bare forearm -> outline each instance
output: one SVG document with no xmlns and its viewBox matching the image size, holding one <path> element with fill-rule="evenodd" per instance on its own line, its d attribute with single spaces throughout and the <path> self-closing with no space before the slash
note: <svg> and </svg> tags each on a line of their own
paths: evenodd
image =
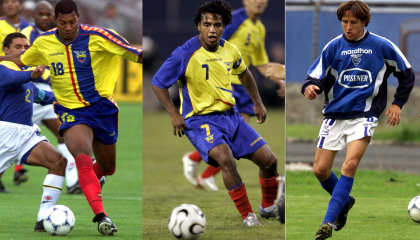
<svg viewBox="0 0 420 240">
<path fill-rule="evenodd" d="M 163 106 L 168 112 L 171 116 L 176 113 L 178 113 L 178 111 L 177 109 L 171 100 L 169 93 L 170 92 L 166 89 L 162 89 L 153 85 L 153 89 L 157 97 Z"/>
<path fill-rule="evenodd" d="M 9 61 L 13 62 L 18 65 L 22 67 L 26 65 L 22 63 L 20 59 L 20 55 L 21 55 L 20 53 L 16 53 L 14 54 L 2 56 L 0 56 L 0 62 L 3 61 Z"/>
<path fill-rule="evenodd" d="M 255 105 L 260 104 L 262 103 L 261 99 L 259 95 L 257 87 L 254 78 L 248 68 L 245 72 L 240 75 L 239 74 L 239 79 L 244 87 L 247 91 L 249 94 Z"/>
</svg>

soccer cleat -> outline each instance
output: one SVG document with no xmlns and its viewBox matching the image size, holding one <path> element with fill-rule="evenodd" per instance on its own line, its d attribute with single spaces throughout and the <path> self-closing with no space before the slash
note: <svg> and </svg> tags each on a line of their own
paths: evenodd
<svg viewBox="0 0 420 240">
<path fill-rule="evenodd" d="M 211 176 L 207 178 L 203 178 L 200 176 L 198 177 L 197 178 L 197 184 L 208 189 L 212 191 L 218 191 L 219 189 L 216 184 L 214 177 L 215 176 Z"/>
<path fill-rule="evenodd" d="M 262 226 L 259 222 L 255 213 L 253 213 L 249 212 L 247 217 L 243 220 L 243 224 L 248 227 L 258 226 Z"/>
<path fill-rule="evenodd" d="M 24 173 L 28 171 L 25 169 L 21 169 L 21 170 L 14 172 L 14 180 L 13 180 L 15 185 L 20 185 L 20 183 L 25 182 L 28 180 L 28 175 L 27 175 Z"/>
<path fill-rule="evenodd" d="M 182 160 L 184 171 L 184 175 L 191 184 L 197 188 L 202 189 L 202 186 L 198 184 L 196 179 L 197 175 L 198 168 L 199 162 L 195 162 L 190 159 L 189 156 L 192 153 L 191 152 L 185 153 L 182 158 Z"/>
<path fill-rule="evenodd" d="M 6 189 L 2 181 L 0 181 L 0 193 L 10 193 L 10 191 Z"/>
<path fill-rule="evenodd" d="M 327 221 L 328 222 L 323 223 L 320 227 L 316 234 L 315 239 L 316 240 L 323 240 L 328 238 L 332 236 L 332 229 L 336 229 L 336 226 L 334 224 Z"/>
<path fill-rule="evenodd" d="M 101 177 L 99 180 L 98 178 L 101 188 L 102 190 L 102 188 L 105 183 L 107 179 L 106 176 Z"/>
<path fill-rule="evenodd" d="M 83 192 L 78 181 L 72 186 L 71 187 L 67 187 L 67 194 L 79 194 Z"/>
<path fill-rule="evenodd" d="M 275 202 L 275 208 L 277 213 L 277 217 L 276 217 L 280 222 L 284 224 L 285 222 L 285 175 L 283 174 L 276 179 L 279 181 L 279 185 L 278 194 L 277 198 Z"/>
<path fill-rule="evenodd" d="M 36 232 L 46 232 L 46 231 L 43 224 L 43 220 L 39 220 L 41 221 L 37 221 L 35 225 L 34 230 Z"/>
<path fill-rule="evenodd" d="M 344 227 L 346 223 L 349 210 L 352 208 L 355 203 L 355 198 L 351 195 L 349 195 L 350 200 L 350 204 L 349 205 L 344 207 L 340 213 L 335 221 L 334 220 L 334 225 L 336 225 L 336 229 L 333 230 L 338 231 L 340 230 Z"/>
<path fill-rule="evenodd" d="M 264 218 L 268 219 L 269 218 L 277 218 L 277 214 L 274 208 L 270 211 L 265 210 L 261 205 L 259 208 L 259 212 L 261 217 Z"/>
<path fill-rule="evenodd" d="M 108 216 L 101 212 L 94 217 L 93 222 L 98 222 L 98 230 L 101 234 L 106 235 L 113 235 L 114 232 L 117 232 L 117 229 L 115 225 Z"/>
</svg>

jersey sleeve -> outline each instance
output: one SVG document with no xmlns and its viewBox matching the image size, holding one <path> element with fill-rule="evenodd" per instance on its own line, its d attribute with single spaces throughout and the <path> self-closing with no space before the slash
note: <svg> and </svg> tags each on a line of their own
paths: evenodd
<svg viewBox="0 0 420 240">
<path fill-rule="evenodd" d="M 394 98 L 393 104 L 400 106 L 402 108 L 404 104 L 408 101 L 409 95 L 413 88 L 415 80 L 414 72 L 410 64 L 397 46 L 391 42 L 387 40 L 382 46 L 382 51 L 384 55 L 384 60 L 388 67 L 393 68 L 393 74 L 398 80 L 398 86 L 395 93 Z"/>
<path fill-rule="evenodd" d="M 32 80 L 31 75 L 32 72 L 26 71 L 16 71 L 9 68 L 3 65 L 0 65 L 0 88 L 3 89 L 10 89 L 31 81 Z"/>
<path fill-rule="evenodd" d="M 126 40 L 121 36 L 116 33 L 116 32 L 112 30 L 106 29 L 107 30 L 101 33 L 105 36 L 102 38 L 97 39 L 103 41 L 104 41 L 104 50 L 108 52 L 111 55 L 117 55 L 122 57 L 127 60 L 134 62 L 137 62 L 139 57 L 142 53 L 142 48 L 137 47 L 133 46 Z"/>
<path fill-rule="evenodd" d="M 34 102 L 39 104 L 43 106 L 46 105 L 54 103 L 56 100 L 56 99 L 52 91 L 48 91 L 42 90 L 37 87 L 31 81 L 30 85 L 31 83 L 33 90 L 34 97 L 35 95 Z"/>
<path fill-rule="evenodd" d="M 48 62 L 45 62 L 45 60 L 42 53 L 40 52 L 39 47 L 37 43 L 38 37 L 34 42 L 28 49 L 24 50 L 20 57 L 21 62 L 27 66 L 31 66 L 48 65 Z"/>
<path fill-rule="evenodd" d="M 242 58 L 241 54 L 237 48 L 233 45 L 231 45 L 233 48 L 234 61 L 232 69 L 233 69 L 232 74 L 236 75 L 240 75 L 241 74 L 247 70 L 247 67 L 245 63 Z"/>
<path fill-rule="evenodd" d="M 263 25 L 261 24 L 259 27 L 260 31 L 258 32 L 262 33 L 260 35 L 261 40 L 259 45 L 257 49 L 251 55 L 251 59 L 252 65 L 256 67 L 268 64 L 269 60 L 265 47 L 265 39 L 266 31 Z"/>
<path fill-rule="evenodd" d="M 167 89 L 173 85 L 177 80 L 182 78 L 183 76 L 182 59 L 183 59 L 184 51 L 182 47 L 178 47 L 168 58 L 154 76 L 152 80 L 152 84 L 157 87 L 164 89 Z"/>
</svg>

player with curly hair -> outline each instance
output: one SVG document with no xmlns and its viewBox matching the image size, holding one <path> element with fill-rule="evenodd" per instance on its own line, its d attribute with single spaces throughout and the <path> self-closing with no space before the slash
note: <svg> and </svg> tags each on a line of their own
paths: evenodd
<svg viewBox="0 0 420 240">
<path fill-rule="evenodd" d="M 203 158 L 205 162 L 216 167 L 221 166 L 224 184 L 242 217 L 244 226 L 256 226 L 260 224 L 249 202 L 245 186 L 237 170 L 235 159 L 248 158 L 260 167 L 259 175 L 263 198 L 262 205 L 272 206 L 277 195 L 278 183 L 275 179 L 278 175 L 277 168 L 277 159 L 263 138 L 251 127 L 247 124 L 239 113 L 233 108 L 235 101 L 232 95 L 231 74 L 237 75 L 255 104 L 254 111 L 259 124 L 264 123 L 266 116 L 266 110 L 260 99 L 253 76 L 247 68 L 236 46 L 221 38 L 226 26 L 231 23 L 232 15 L 232 10 L 229 3 L 221 1 L 214 1 L 205 3 L 199 7 L 194 17 L 194 21 L 200 33 L 175 50 L 155 75 L 152 81 L 153 88 L 158 98 L 170 115 L 174 135 L 181 136 L 185 134 Z M 167 89 L 178 81 L 182 101 L 179 113 L 171 100 Z"/>
</svg>

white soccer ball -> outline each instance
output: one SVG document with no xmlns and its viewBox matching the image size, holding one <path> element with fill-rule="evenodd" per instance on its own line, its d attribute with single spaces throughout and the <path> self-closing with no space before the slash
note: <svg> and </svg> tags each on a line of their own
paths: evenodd
<svg viewBox="0 0 420 240">
<path fill-rule="evenodd" d="M 46 231 L 52 235 L 64 236 L 71 232 L 75 224 L 75 218 L 73 212 L 67 207 L 63 205 L 56 205 L 47 209 L 44 215 L 43 225 Z"/>
<path fill-rule="evenodd" d="M 420 223 L 420 196 L 415 196 L 410 202 L 408 206 L 408 213 L 410 217 L 414 222 L 419 223 Z"/>
<path fill-rule="evenodd" d="M 200 237 L 203 233 L 205 229 L 206 223 L 206 219 L 202 211 L 197 206 L 190 204 L 183 204 L 173 209 L 169 218 L 168 226 L 169 230 L 176 238 L 181 239 L 196 239 Z"/>
</svg>

